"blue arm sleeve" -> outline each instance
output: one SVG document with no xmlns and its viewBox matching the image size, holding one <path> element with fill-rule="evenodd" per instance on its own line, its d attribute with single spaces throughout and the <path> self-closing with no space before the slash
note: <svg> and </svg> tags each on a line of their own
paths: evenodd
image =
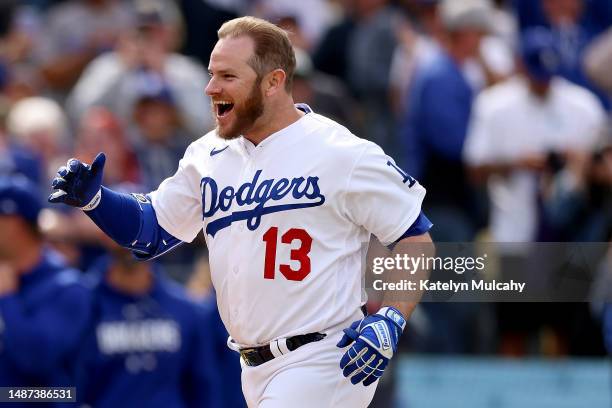
<svg viewBox="0 0 612 408">
<path fill-rule="evenodd" d="M 140 194 L 130 194 L 118 193 L 103 186 L 100 204 L 93 210 L 85 212 L 107 235 L 120 245 L 131 250 L 138 259 L 145 260 L 160 256 L 183 243 L 167 232 L 158 224 L 154 209 L 148 196 Z"/>
<path fill-rule="evenodd" d="M 424 234 L 432 228 L 433 224 L 426 216 L 422 210 L 418 217 L 403 235 L 398 239 L 397 239 L 393 245 L 405 238 L 412 236 L 416 236 Z"/>
</svg>

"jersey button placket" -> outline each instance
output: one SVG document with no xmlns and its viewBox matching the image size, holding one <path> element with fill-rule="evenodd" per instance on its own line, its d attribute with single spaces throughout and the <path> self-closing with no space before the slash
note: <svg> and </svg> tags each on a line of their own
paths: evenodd
<svg viewBox="0 0 612 408">
<path fill-rule="evenodd" d="M 246 159 L 245 165 L 241 173 L 241 184 L 250 183 L 253 179 L 255 171 L 254 170 L 254 165 L 252 155 L 247 161 Z M 242 220 L 244 221 L 239 221 L 238 229 L 239 233 L 244 234 L 246 230 L 246 226 L 247 220 Z M 239 242 L 238 240 L 234 242 Z"/>
<path fill-rule="evenodd" d="M 249 237 L 245 237 L 248 232 L 246 219 L 235 222 L 235 229 L 231 232 L 236 235 L 232 237 L 232 241 L 236 246 L 233 251 L 240 255 L 235 258 L 233 272 L 233 284 L 236 291 L 240 293 L 244 293 L 244 286 L 249 285 L 248 280 L 249 279 L 248 272 L 249 264 L 248 260 L 252 243 Z M 240 175 L 240 180 L 236 188 L 237 189 L 242 185 L 252 182 L 255 174 L 255 166 L 253 158 L 252 151 L 250 156 L 245 162 Z M 233 304 L 231 313 L 235 322 L 242 321 L 242 317 L 239 308 L 239 304 Z M 241 211 L 251 207 L 237 208 L 235 210 Z"/>
<path fill-rule="evenodd" d="M 244 225 L 245 221 L 238 221 L 231 224 L 229 229 L 230 231 L 230 242 L 235 243 L 237 253 L 241 253 L 240 244 L 241 240 L 239 235 L 244 232 Z M 235 280 L 240 271 L 239 257 L 233 257 L 230 266 L 231 274 L 232 278 L 230 280 L 232 288 L 236 284 Z M 234 186 L 237 190 L 240 184 L 245 183 L 246 174 L 247 176 L 250 172 L 251 164 L 251 159 L 247 158 L 244 162 L 240 175 L 238 184 Z M 239 211 L 241 209 L 237 207 L 235 199 L 230 209 L 231 212 Z M 236 311 L 232 309 L 232 316 L 235 316 Z"/>
</svg>

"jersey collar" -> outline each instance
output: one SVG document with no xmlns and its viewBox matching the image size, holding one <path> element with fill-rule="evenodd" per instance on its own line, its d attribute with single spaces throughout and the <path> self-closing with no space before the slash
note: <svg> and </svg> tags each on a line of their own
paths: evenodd
<svg viewBox="0 0 612 408">
<path fill-rule="evenodd" d="M 304 103 L 298 103 L 294 105 L 296 108 L 305 113 L 306 114 L 288 126 L 272 134 L 266 138 L 256 146 L 252 142 L 245 138 L 241 136 L 242 145 L 245 151 L 250 155 L 257 151 L 262 150 L 266 146 L 274 142 L 274 140 L 279 139 L 282 135 L 290 133 L 294 128 L 300 126 L 304 119 L 309 113 L 314 113 L 310 106 Z"/>
<path fill-rule="evenodd" d="M 304 103 L 297 103 L 296 102 L 295 107 L 300 110 L 306 114 L 313 112 L 313 111 L 310 107 L 310 106 Z"/>
</svg>

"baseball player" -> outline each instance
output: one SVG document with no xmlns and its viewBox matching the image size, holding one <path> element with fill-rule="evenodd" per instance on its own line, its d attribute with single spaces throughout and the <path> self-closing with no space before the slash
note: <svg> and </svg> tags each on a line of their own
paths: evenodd
<svg viewBox="0 0 612 408">
<path fill-rule="evenodd" d="M 361 266 L 371 233 L 383 243 L 400 247 L 413 242 L 431 242 L 427 232 L 432 225 L 420 211 L 425 189 L 403 171 L 376 145 L 351 134 L 346 128 L 312 111 L 307 105 L 294 105 L 291 93 L 295 57 L 286 32 L 267 22 L 250 16 L 227 21 L 219 30 L 219 39 L 211 55 L 206 93 L 211 97 L 217 128 L 189 146 L 175 173 L 150 194 L 120 194 L 100 185 L 105 159 L 101 152 L 90 165 L 73 158 L 57 174 L 49 200 L 82 208 L 94 222 L 118 243 L 132 250 L 140 259 L 151 259 L 164 253 L 183 242 L 191 242 L 202 228 L 210 253 L 210 266 L 220 314 L 231 337 L 228 343 L 241 353 L 243 392 L 249 407 L 366 407 L 372 399 L 376 384 L 397 347 L 397 343 L 415 304 L 386 301 L 378 312 L 365 318 L 362 313 Z"/>
</svg>

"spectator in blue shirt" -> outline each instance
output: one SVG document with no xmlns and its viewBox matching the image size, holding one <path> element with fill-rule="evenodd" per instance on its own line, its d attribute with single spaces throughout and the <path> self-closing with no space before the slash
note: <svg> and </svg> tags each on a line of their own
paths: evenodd
<svg viewBox="0 0 612 408">
<path fill-rule="evenodd" d="M 480 41 L 488 27 L 490 9 L 475 2 L 470 2 L 463 6 L 458 2 L 450 1 L 444 3 L 441 13 L 446 32 L 444 44 L 436 55 L 420 62 L 413 76 L 399 137 L 403 146 L 405 170 L 428 188 L 427 212 L 431 220 L 438 226 L 436 239 L 443 241 L 468 241 L 473 237 L 475 226 L 470 214 L 474 206 L 473 199 L 462 162 L 462 151 L 469 124 L 474 93 L 463 71 L 462 65 L 471 57 L 478 56 Z"/>
<path fill-rule="evenodd" d="M 463 65 L 469 58 L 478 56 L 481 39 L 489 29 L 490 14 L 492 10 L 485 2 L 448 0 L 440 3 L 439 11 L 444 28 L 440 49 L 432 56 L 419 61 L 411 82 L 399 136 L 402 147 L 404 169 L 427 187 L 426 213 L 436 227 L 432 232 L 434 239 L 440 242 L 468 242 L 473 239 L 477 229 L 478 217 L 476 213 L 475 195 L 469 183 L 462 159 L 462 150 L 469 126 L 474 92 L 463 70 Z M 471 331 L 464 328 L 475 327 L 478 309 L 482 306 L 467 303 L 443 304 L 428 303 L 424 305 L 424 313 L 431 323 L 431 329 L 424 337 L 424 351 L 447 352 L 467 352 L 472 346 Z M 443 338 L 435 333 L 447 333 Z M 447 256 L 458 255 L 447 252 Z"/>
<path fill-rule="evenodd" d="M 588 32 L 595 34 L 600 33 L 608 28 L 612 23 L 612 2 L 606 0 L 512 0 L 511 3 L 518 20 L 519 27 L 521 31 L 537 26 L 548 26 L 554 22 L 550 19 L 552 10 L 553 17 L 574 15 L 577 20 L 582 27 L 586 28 Z"/>
<path fill-rule="evenodd" d="M 58 254 L 46 248 L 37 225 L 37 220 L 41 207 L 35 185 L 23 177 L 0 178 L 0 386 L 74 386 L 74 379 L 70 368 L 89 319 L 88 292 L 80 282 L 78 271 L 68 268 Z"/>
</svg>

